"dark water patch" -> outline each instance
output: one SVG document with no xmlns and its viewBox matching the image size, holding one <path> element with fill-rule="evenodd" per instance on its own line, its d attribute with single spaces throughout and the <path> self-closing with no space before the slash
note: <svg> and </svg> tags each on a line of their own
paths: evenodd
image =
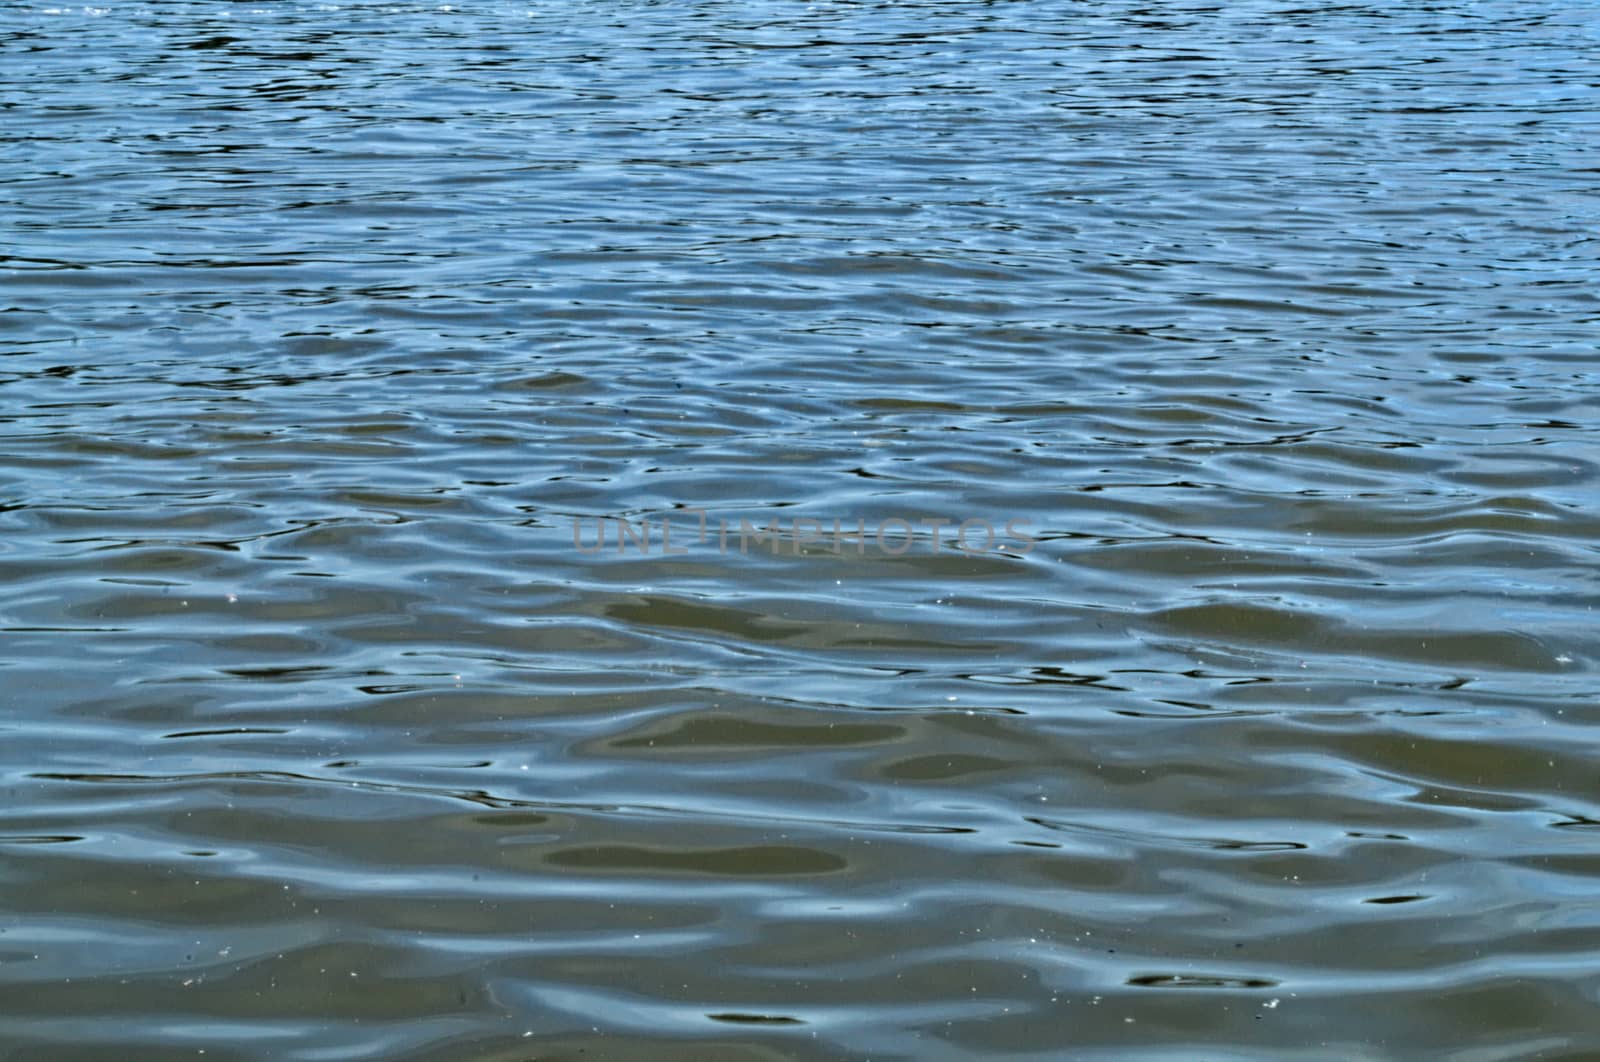
<svg viewBox="0 0 1600 1062">
<path fill-rule="evenodd" d="M 1192 989 L 1251 989 L 1276 987 L 1280 982 L 1265 978 L 1199 974 L 1150 974 L 1130 978 L 1127 983 L 1139 987 Z"/>
</svg>

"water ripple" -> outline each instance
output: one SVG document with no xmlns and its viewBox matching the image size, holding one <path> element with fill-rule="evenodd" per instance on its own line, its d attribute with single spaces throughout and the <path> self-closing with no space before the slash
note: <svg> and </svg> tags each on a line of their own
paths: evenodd
<svg viewBox="0 0 1600 1062">
<path fill-rule="evenodd" d="M 0 19 L 0 275 L 0 780 L 0 977 L 7 1058 L 510 1060 L 514 1058 L 1587 1058 L 1595 1055 L 1595 830 L 1597 446 L 1594 11 L 1569 0 L 1428 5 L 998 5 L 960 0 L 663 6 L 121 0 L 100 6 L 14 3 Z"/>
</svg>

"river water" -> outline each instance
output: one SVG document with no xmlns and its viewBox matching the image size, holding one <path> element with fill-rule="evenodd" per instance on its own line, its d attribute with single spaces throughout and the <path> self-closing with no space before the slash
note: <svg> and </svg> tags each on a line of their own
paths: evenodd
<svg viewBox="0 0 1600 1062">
<path fill-rule="evenodd" d="M 1600 625 L 1600 298 L 1599 10 L 1575 0 L 1361 4 L 905 1 L 288 3 L 30 0 L 0 4 L 0 1035 L 11 1060 L 983 1059 L 1592 1059 L 1600 1056 Z"/>
</svg>

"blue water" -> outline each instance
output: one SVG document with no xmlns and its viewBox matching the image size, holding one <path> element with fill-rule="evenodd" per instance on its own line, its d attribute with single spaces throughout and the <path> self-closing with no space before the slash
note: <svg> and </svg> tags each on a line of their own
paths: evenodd
<svg viewBox="0 0 1600 1062">
<path fill-rule="evenodd" d="M 1600 789 L 1596 783 L 1600 196 L 1600 9 L 1566 0 L 1317 5 L 1090 2 L 420 4 L 101 0 L 100 6 L 0 3 L 0 1057 L 17 1060 L 640 1059 L 1592 1059 L 1600 1056 Z"/>
</svg>

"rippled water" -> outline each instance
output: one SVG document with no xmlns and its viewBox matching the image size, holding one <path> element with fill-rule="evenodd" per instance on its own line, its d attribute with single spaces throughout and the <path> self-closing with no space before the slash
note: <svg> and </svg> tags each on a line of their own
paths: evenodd
<svg viewBox="0 0 1600 1062">
<path fill-rule="evenodd" d="M 0 6 L 0 765 L 0 1035 L 9 1059 L 413 1060 L 870 1058 L 1593 1059 L 1600 1055 L 1600 800 L 1596 772 L 1600 207 L 1600 11 L 1576 0 L 1142 5 L 1128 2 L 380 3 L 120 2 L 61 7 L 28 1 Z"/>
</svg>

